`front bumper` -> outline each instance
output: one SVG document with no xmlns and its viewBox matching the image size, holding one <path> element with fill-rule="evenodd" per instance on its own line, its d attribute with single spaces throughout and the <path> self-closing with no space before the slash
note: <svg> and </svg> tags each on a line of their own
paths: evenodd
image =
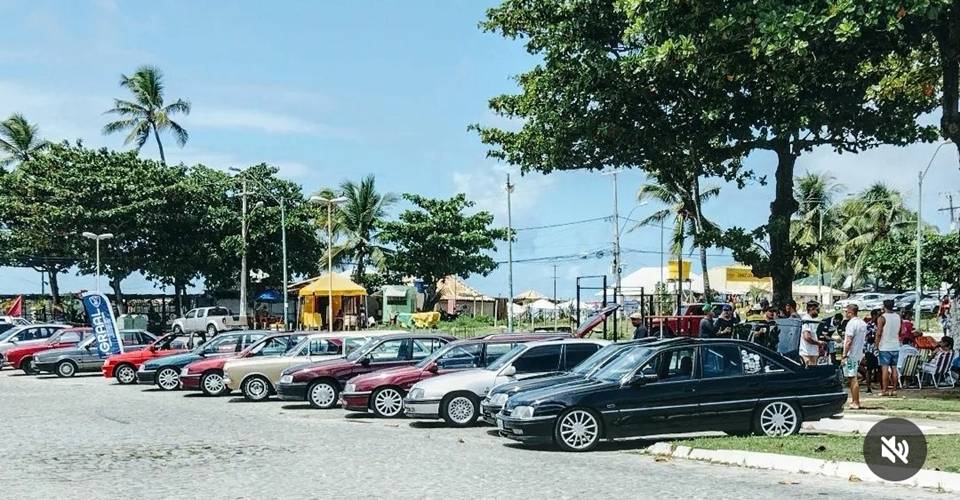
<svg viewBox="0 0 960 500">
<path fill-rule="evenodd" d="M 180 374 L 180 380 L 181 388 L 185 390 L 201 390 L 200 384 L 201 374 L 192 374 L 186 375 Z"/>
<path fill-rule="evenodd" d="M 343 408 L 349 411 L 362 412 L 366 412 L 369 408 L 369 400 L 371 391 L 357 391 L 359 392 L 341 393 L 340 403 Z"/>
<path fill-rule="evenodd" d="M 422 400 L 413 400 L 405 398 L 403 401 L 404 412 L 407 417 L 425 419 L 436 419 L 440 418 L 440 399 Z"/>
<path fill-rule="evenodd" d="M 156 371 L 152 370 L 146 371 L 142 369 L 137 371 L 137 380 L 138 384 L 151 385 L 156 382 Z"/>
<path fill-rule="evenodd" d="M 114 366 L 112 365 L 105 365 L 101 367 L 101 369 L 102 375 L 106 378 L 113 378 L 114 376 Z"/>
<path fill-rule="evenodd" d="M 307 389 L 308 383 L 304 382 L 293 382 L 291 383 L 276 383 L 276 389 L 277 395 L 281 400 L 292 401 L 306 401 L 307 397 Z"/>
<path fill-rule="evenodd" d="M 496 419 L 497 414 L 502 410 L 503 406 L 491 405 L 488 400 L 484 400 L 481 404 L 481 412 L 480 417 L 483 421 L 492 425 L 496 425 L 497 422 Z"/>
<path fill-rule="evenodd" d="M 550 444 L 554 442 L 553 434 L 555 425 L 556 416 L 554 415 L 521 420 L 505 416 L 501 414 L 496 414 L 496 421 L 499 432 L 501 436 L 517 441 L 530 444 Z"/>
</svg>

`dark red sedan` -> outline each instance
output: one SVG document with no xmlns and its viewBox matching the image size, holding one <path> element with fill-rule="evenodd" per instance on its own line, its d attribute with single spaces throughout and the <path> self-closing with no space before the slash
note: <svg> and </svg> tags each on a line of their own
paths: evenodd
<svg viewBox="0 0 960 500">
<path fill-rule="evenodd" d="M 294 346 L 308 334 L 304 332 L 292 332 L 272 335 L 264 338 L 232 357 L 205 358 L 190 363 L 181 370 L 180 381 L 182 390 L 202 390 L 206 396 L 220 396 L 230 392 L 223 382 L 223 366 L 230 359 L 257 357 L 279 356 Z"/>
<path fill-rule="evenodd" d="M 326 409 L 332 408 L 338 403 L 339 395 L 347 380 L 359 375 L 387 368 L 411 366 L 428 357 L 454 339 L 447 335 L 420 333 L 389 334 L 372 340 L 346 357 L 291 367 L 284 371 L 275 389 L 282 400 L 307 401 L 315 408 Z"/>
<path fill-rule="evenodd" d="M 555 334 L 546 333 L 542 334 L 502 334 L 451 342 L 442 349 L 412 366 L 405 366 L 380 370 L 354 377 L 347 382 L 341 394 L 341 404 L 346 410 L 361 412 L 371 411 L 379 417 L 391 418 L 401 416 L 403 408 L 403 399 L 410 387 L 420 380 L 460 370 L 484 367 L 520 343 L 560 338 Z"/>
</svg>

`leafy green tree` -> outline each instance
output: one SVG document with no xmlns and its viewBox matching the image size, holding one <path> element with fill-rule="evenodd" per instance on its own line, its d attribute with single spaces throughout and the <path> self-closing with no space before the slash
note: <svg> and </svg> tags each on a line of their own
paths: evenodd
<svg viewBox="0 0 960 500">
<path fill-rule="evenodd" d="M 916 257 L 914 252 L 915 236 L 902 232 L 891 234 L 865 250 L 862 260 L 863 271 L 880 287 L 887 287 L 900 290 L 911 290 L 915 287 L 916 269 Z M 931 230 L 924 234 L 924 245 L 928 250 L 935 249 L 924 253 L 922 275 L 922 281 L 925 289 L 937 289 L 946 276 L 944 272 L 949 270 L 950 266 L 944 266 L 945 260 L 939 255 L 945 239 Z"/>
<path fill-rule="evenodd" d="M 22 114 L 15 113 L 0 123 L 0 150 L 8 156 L 0 158 L 0 168 L 18 164 L 29 160 L 40 152 L 49 147 L 49 142 L 41 139 L 36 125 L 30 124 Z"/>
<path fill-rule="evenodd" d="M 699 251 L 700 262 L 704 280 L 705 297 L 708 302 L 713 299 L 708 274 L 707 249 L 711 244 L 711 239 L 719 233 L 719 227 L 702 215 L 702 204 L 719 194 L 719 187 L 710 187 L 702 191 L 699 178 L 678 180 L 674 178 L 641 185 L 636 196 L 639 203 L 654 199 L 665 206 L 637 223 L 636 227 L 651 225 L 662 225 L 672 220 L 673 229 L 671 240 L 671 249 L 677 256 L 677 260 L 681 261 L 685 237 L 690 236 Z"/>
<path fill-rule="evenodd" d="M 153 66 L 141 66 L 131 76 L 121 75 L 120 85 L 131 92 L 133 100 L 115 99 L 113 108 L 109 109 L 106 113 L 120 115 L 120 119 L 106 124 L 103 129 L 103 134 L 109 134 L 129 131 L 124 143 L 136 143 L 138 152 L 152 135 L 156 141 L 162 163 L 166 163 L 164 151 L 160 138 L 160 132 L 170 130 L 179 144 L 183 147 L 189 138 L 188 132 L 171 117 L 177 113 L 189 114 L 192 106 L 187 100 L 179 99 L 165 106 L 163 76 L 161 70 Z"/>
<path fill-rule="evenodd" d="M 461 193 L 449 199 L 432 199 L 413 194 L 404 194 L 402 198 L 413 204 L 414 208 L 402 211 L 398 220 L 383 222 L 379 240 L 393 247 L 393 251 L 386 255 L 386 266 L 391 272 L 422 279 L 425 287 L 424 309 L 431 311 L 438 301 L 437 284 L 444 277 L 454 275 L 465 278 L 474 273 L 486 275 L 496 268 L 496 262 L 486 252 L 495 250 L 497 241 L 505 241 L 509 234 L 506 229 L 492 227 L 493 217 L 490 213 L 482 211 L 469 215 L 463 213 L 475 205 Z"/>
<path fill-rule="evenodd" d="M 897 99 L 895 94 L 876 93 L 900 35 L 875 36 L 866 42 L 844 36 L 838 12 L 857 6 L 848 0 L 839 7 L 814 0 L 793 3 L 740 1 L 675 2 L 664 0 L 624 0 L 617 2 L 547 0 L 543 1 L 509 0 L 489 11 L 485 27 L 515 38 L 525 38 L 528 51 L 539 56 L 543 62 L 518 78 L 521 93 L 491 99 L 491 108 L 500 114 L 525 120 L 519 131 L 480 128 L 481 140 L 495 147 L 490 153 L 525 168 L 545 171 L 612 166 L 640 167 L 649 171 L 687 169 L 708 173 L 707 166 L 724 177 L 742 179 L 738 161 L 749 152 L 765 150 L 776 154 L 775 195 L 767 225 L 750 232 L 736 227 L 725 242 L 741 245 L 734 249 L 737 259 L 753 265 L 755 274 L 773 277 L 775 304 L 791 298 L 794 250 L 790 239 L 791 216 L 799 206 L 793 196 L 794 167 L 798 156 L 822 145 L 851 153 L 883 143 L 902 144 L 932 138 L 932 130 L 917 125 L 916 118 L 934 107 L 933 99 Z M 855 47 L 858 57 L 848 56 Z"/>
<path fill-rule="evenodd" d="M 863 191 L 841 203 L 837 210 L 842 221 L 841 230 L 843 238 L 838 248 L 840 264 L 852 278 L 854 282 L 859 280 L 865 266 L 865 259 L 875 246 L 891 238 L 895 241 L 914 239 L 917 221 L 916 213 L 906 207 L 901 193 L 881 183 L 876 183 Z M 911 244 L 903 248 L 912 248 Z M 914 263 L 916 257 L 910 257 Z"/>
</svg>

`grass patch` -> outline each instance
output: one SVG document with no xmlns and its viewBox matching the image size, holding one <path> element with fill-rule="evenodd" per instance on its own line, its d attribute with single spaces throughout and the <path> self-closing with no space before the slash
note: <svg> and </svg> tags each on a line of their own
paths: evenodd
<svg viewBox="0 0 960 500">
<path fill-rule="evenodd" d="M 960 392 L 953 390 L 939 390 L 934 389 L 921 391 L 899 390 L 897 398 L 862 398 L 863 409 L 878 410 L 888 410 L 930 412 L 960 412 Z"/>
<path fill-rule="evenodd" d="M 863 436 L 805 434 L 779 438 L 757 437 L 700 437 L 675 441 L 674 444 L 703 449 L 718 450 L 738 450 L 799 456 L 838 461 L 863 462 Z M 960 472 L 960 435 L 927 435 L 928 453 L 924 468 L 949 472 Z"/>
</svg>

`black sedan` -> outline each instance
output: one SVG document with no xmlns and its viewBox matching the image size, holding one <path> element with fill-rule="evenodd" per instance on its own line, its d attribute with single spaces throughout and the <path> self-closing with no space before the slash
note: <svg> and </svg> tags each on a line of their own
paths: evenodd
<svg viewBox="0 0 960 500">
<path fill-rule="evenodd" d="M 677 338 L 636 346 L 580 381 L 520 392 L 509 398 L 496 420 L 502 436 L 531 443 L 554 443 L 566 451 L 586 451 L 595 447 L 600 440 L 685 432 L 722 431 L 737 435 L 754 434 L 780 436 L 798 433 L 803 421 L 817 420 L 841 413 L 846 397 L 838 370 L 832 366 L 805 367 L 763 346 L 739 340 Z"/>
</svg>

